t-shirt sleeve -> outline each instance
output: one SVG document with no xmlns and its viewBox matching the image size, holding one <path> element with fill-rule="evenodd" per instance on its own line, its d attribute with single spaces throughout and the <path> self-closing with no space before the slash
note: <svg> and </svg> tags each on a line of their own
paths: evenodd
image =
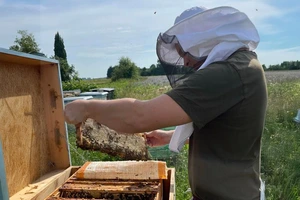
<svg viewBox="0 0 300 200">
<path fill-rule="evenodd" d="M 242 101 L 244 97 L 243 86 L 240 78 L 238 72 L 234 68 L 227 65 L 225 63 L 221 64 L 213 64 L 202 70 L 199 70 L 193 74 L 186 80 L 180 85 L 168 92 L 166 94 L 172 98 L 189 116 L 198 128 L 200 128 L 226 111 L 238 103 Z"/>
</svg>

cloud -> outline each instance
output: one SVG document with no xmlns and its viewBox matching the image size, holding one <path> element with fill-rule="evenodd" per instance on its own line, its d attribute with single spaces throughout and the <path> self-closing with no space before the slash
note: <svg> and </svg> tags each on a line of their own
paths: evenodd
<svg viewBox="0 0 300 200">
<path fill-rule="evenodd" d="M 158 34 L 168 29 L 173 24 L 175 17 L 181 13 L 184 9 L 194 6 L 204 6 L 210 8 L 222 5 L 226 5 L 235 7 L 247 14 L 257 27 L 260 34 L 265 35 L 280 35 L 282 30 L 274 21 L 286 20 L 289 13 L 295 12 L 295 9 L 278 7 L 273 2 L 266 0 L 251 0 L 247 1 L 231 0 L 203 0 L 200 5 L 198 0 L 181 1 L 177 0 L 163 0 L 141 1 L 137 0 L 117 1 L 68 0 L 62 1 L 40 0 L 38 4 L 23 0 L 18 3 L 0 0 L 0 23 L 2 27 L 6 27 L 0 33 L 1 40 L 0 46 L 6 48 L 12 45 L 18 31 L 23 29 L 27 30 L 34 35 L 43 53 L 49 56 L 53 55 L 54 35 L 58 31 L 64 40 L 69 62 L 74 64 L 79 73 L 85 76 L 93 76 L 94 67 L 103 66 L 100 73 L 105 77 L 107 68 L 111 65 L 117 64 L 118 60 L 121 56 L 128 56 L 140 66 L 149 66 L 157 61 L 155 50 L 156 39 Z M 270 61 L 264 59 L 264 63 L 271 63 L 274 58 L 268 56 L 268 52 L 276 53 L 278 51 L 259 50 L 264 58 L 270 59 Z M 263 42 L 259 45 L 264 47 Z M 290 52 L 288 55 L 295 55 Z M 264 41 L 265 44 L 269 41 Z"/>
<path fill-rule="evenodd" d="M 15 4 L 9 4 L 8 6 L 4 6 L 4 8 L 6 7 L 8 9 L 15 9 L 17 11 L 31 11 L 35 12 L 36 11 L 41 12 L 46 10 L 46 7 L 42 5 L 32 5 L 24 3 L 19 3 Z"/>
<path fill-rule="evenodd" d="M 294 59 L 297 58 L 299 58 L 298 60 L 300 60 L 299 54 L 300 56 L 300 46 L 296 46 L 296 47 L 280 49 L 267 50 L 261 49 L 263 50 L 257 50 L 258 57 L 261 63 L 266 65 L 267 66 L 277 64 L 279 64 L 285 61 L 294 61 L 298 59 Z"/>
<path fill-rule="evenodd" d="M 144 51 L 144 47 L 141 45 L 131 45 L 129 44 L 127 45 L 116 43 L 114 44 L 113 44 L 108 47 L 97 47 L 85 49 L 85 51 L 81 52 L 80 51 L 77 55 L 80 57 L 93 58 L 98 58 L 116 56 L 120 56 L 128 54 L 131 52 L 133 52 Z"/>
</svg>

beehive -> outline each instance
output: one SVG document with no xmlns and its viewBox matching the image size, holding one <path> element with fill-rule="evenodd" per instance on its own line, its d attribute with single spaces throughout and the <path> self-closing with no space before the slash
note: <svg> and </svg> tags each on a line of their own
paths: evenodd
<svg viewBox="0 0 300 200">
<path fill-rule="evenodd" d="M 87 162 L 67 181 L 46 199 L 49 200 L 66 200 L 75 198 L 94 199 L 116 199 L 120 200 L 133 199 L 138 199 L 159 200 L 163 199 L 164 191 L 169 191 L 169 189 L 163 187 L 170 185 L 168 178 L 168 171 L 165 162 L 157 161 L 115 161 L 111 162 Z M 171 199 L 167 196 L 170 194 L 165 194 L 165 199 Z"/>
<path fill-rule="evenodd" d="M 71 166 L 66 126 L 63 115 L 63 97 L 60 76 L 59 63 L 55 60 L 33 55 L 8 50 L 0 48 L 0 118 L 1 120 L 0 133 L 2 149 L 0 147 L 0 163 L 5 166 L 0 168 L 0 200 L 7 197 L 11 200 L 43 200 L 48 197 L 59 188 L 68 180 L 72 180 L 72 175 L 81 167 Z M 163 199 L 168 199 L 173 197 L 174 185 L 174 170 L 168 168 L 168 178 L 164 183 L 163 187 L 164 193 Z"/>
</svg>

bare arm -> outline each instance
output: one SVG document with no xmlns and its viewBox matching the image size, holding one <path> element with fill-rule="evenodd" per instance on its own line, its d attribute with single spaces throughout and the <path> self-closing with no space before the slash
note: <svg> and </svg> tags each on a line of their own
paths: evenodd
<svg viewBox="0 0 300 200">
<path fill-rule="evenodd" d="M 162 95 L 149 101 L 143 101 L 128 98 L 112 100 L 99 100 L 75 101 L 66 105 L 65 111 L 66 121 L 70 123 L 78 123 L 87 118 L 92 118 L 101 123 L 117 131 L 129 133 L 145 132 L 165 127 L 180 125 L 191 122 L 190 118 L 183 110 L 173 99 L 166 95 Z"/>
</svg>

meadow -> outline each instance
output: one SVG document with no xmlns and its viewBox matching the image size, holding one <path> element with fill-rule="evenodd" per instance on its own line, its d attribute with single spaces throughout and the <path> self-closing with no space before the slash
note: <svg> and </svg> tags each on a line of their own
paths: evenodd
<svg viewBox="0 0 300 200">
<path fill-rule="evenodd" d="M 262 149 L 261 168 L 262 178 L 265 182 L 266 186 L 266 200 L 300 200 L 300 124 L 295 123 L 293 120 L 300 108 L 300 70 L 294 71 L 279 71 L 266 72 L 267 83 L 268 87 L 268 105 L 266 119 L 262 141 Z M 108 79 L 95 79 L 83 81 L 76 81 L 62 84 L 65 91 L 67 90 L 79 88 L 84 91 L 97 87 L 111 87 L 115 88 L 115 98 L 130 97 L 145 100 L 162 94 L 171 89 L 168 85 L 167 79 L 163 76 L 158 77 L 142 77 L 137 80 L 121 80 L 116 82 L 112 82 Z M 163 147 L 149 150 L 153 155 L 153 159 L 165 160 L 169 167 L 176 167 L 176 198 L 180 200 L 187 200 L 191 198 L 191 194 L 189 190 L 187 171 L 187 157 L 188 145 L 178 154 L 170 153 L 167 147 Z M 77 148 L 75 144 L 75 131 L 73 126 L 68 125 L 69 139 L 72 165 L 82 165 L 85 161 L 108 160 L 118 160 L 118 158 L 113 158 L 107 155 L 97 152 L 83 151 Z"/>
</svg>

